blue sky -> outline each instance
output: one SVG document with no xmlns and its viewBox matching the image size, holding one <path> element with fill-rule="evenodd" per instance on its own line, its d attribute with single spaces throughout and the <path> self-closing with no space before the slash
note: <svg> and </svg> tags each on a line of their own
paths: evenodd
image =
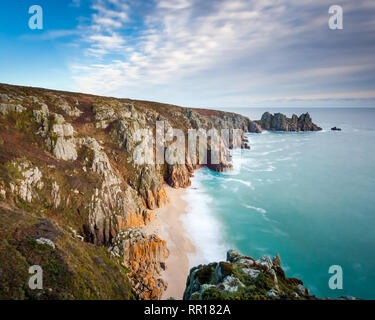
<svg viewBox="0 0 375 320">
<path fill-rule="evenodd" d="M 303 106 L 375 106 L 375 0 L 209 0 L 32 0 L 2 0 L 0 12 L 0 82 L 121 97 L 164 102 L 193 107 Z M 330 30 L 328 26 L 328 8 L 332 5 L 342 5 L 344 12 L 344 30 Z M 28 26 L 28 8 L 36 4 L 43 8 L 44 30 L 30 30 Z"/>
</svg>

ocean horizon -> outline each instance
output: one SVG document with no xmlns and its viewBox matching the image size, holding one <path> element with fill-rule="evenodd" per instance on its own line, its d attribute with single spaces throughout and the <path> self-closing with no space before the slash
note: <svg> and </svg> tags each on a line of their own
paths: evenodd
<svg viewBox="0 0 375 320">
<path fill-rule="evenodd" d="M 373 229 L 375 222 L 374 208 L 375 204 L 375 174 L 373 167 L 375 156 L 373 145 L 375 130 L 373 124 L 375 109 L 368 108 L 239 108 L 231 111 L 259 120 L 264 111 L 280 112 L 290 117 L 294 113 L 309 112 L 314 122 L 324 130 L 317 132 L 275 132 L 265 131 L 261 134 L 247 133 L 251 150 L 242 150 L 240 160 L 234 163 L 239 172 L 235 174 L 218 173 L 205 168 L 197 170 L 185 197 L 188 204 L 188 214 L 182 217 L 185 228 L 197 248 L 197 253 L 190 256 L 190 266 L 215 261 L 225 261 L 227 249 L 236 249 L 244 254 L 259 258 L 264 255 L 274 256 L 279 253 L 287 276 L 300 278 L 315 296 L 324 297 L 354 296 L 363 299 L 375 299 L 372 287 L 375 283 L 375 236 Z M 332 265 L 341 265 L 343 272 L 343 290 L 330 290 L 328 283 L 331 276 L 328 271 Z M 331 131 L 333 126 L 342 128 L 341 132 Z"/>
</svg>

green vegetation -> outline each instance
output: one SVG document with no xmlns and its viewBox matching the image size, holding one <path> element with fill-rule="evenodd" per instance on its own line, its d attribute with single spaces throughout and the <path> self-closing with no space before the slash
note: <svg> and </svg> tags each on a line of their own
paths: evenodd
<svg viewBox="0 0 375 320">
<path fill-rule="evenodd" d="M 46 219 L 40 219 L 19 209 L 10 209 L 0 204 L 0 232 L 2 240 L 0 242 L 0 283 L 0 299 L 135 299 L 127 275 L 127 270 L 117 263 L 104 248 L 89 244 L 73 238 L 69 233 L 60 229 L 57 225 Z M 43 270 L 43 290 L 31 290 L 28 286 L 28 281 L 30 277 L 28 270 L 31 265 L 40 265 Z M 54 239 L 55 249 L 46 244 L 37 244 L 36 239 L 44 236 Z M 8 226 L 3 224 L 9 222 Z"/>
<path fill-rule="evenodd" d="M 196 273 L 197 278 L 200 284 L 206 284 L 211 283 L 214 274 L 215 266 L 217 265 L 213 265 L 211 264 L 209 265 L 203 266 L 203 267 L 199 269 Z"/>
</svg>

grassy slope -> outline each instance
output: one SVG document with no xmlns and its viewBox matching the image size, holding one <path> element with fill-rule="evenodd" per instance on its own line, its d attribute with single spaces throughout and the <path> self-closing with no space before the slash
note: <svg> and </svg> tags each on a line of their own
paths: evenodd
<svg viewBox="0 0 375 320">
<path fill-rule="evenodd" d="M 115 261 L 104 248 L 83 242 L 74 238 L 70 232 L 48 219 L 42 218 L 0 202 L 0 295 L 0 299 L 134 299 L 126 274 L 127 270 Z M 43 290 L 30 290 L 28 286 L 29 277 L 28 270 L 31 265 L 40 265 L 43 270 Z M 34 240 L 44 236 L 54 239 L 56 249 L 44 244 L 39 244 Z"/>
</svg>

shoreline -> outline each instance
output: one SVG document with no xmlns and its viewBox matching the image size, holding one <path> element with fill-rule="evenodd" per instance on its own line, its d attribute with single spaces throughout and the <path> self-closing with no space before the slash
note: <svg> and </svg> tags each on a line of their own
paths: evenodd
<svg viewBox="0 0 375 320">
<path fill-rule="evenodd" d="M 188 203 L 182 198 L 186 193 L 186 189 L 174 189 L 166 185 L 165 186 L 168 198 L 168 203 L 163 207 L 153 211 L 153 218 L 151 222 L 142 229 L 146 234 L 155 234 L 162 239 L 166 241 L 169 252 L 169 256 L 166 261 L 166 270 L 161 273 L 161 278 L 168 283 L 167 289 L 163 294 L 162 301 L 172 297 L 178 300 L 182 299 L 186 284 L 186 280 L 190 270 L 190 264 L 188 255 L 195 254 L 197 250 L 192 241 L 188 236 L 181 219 L 181 215 L 186 214 Z"/>
</svg>

